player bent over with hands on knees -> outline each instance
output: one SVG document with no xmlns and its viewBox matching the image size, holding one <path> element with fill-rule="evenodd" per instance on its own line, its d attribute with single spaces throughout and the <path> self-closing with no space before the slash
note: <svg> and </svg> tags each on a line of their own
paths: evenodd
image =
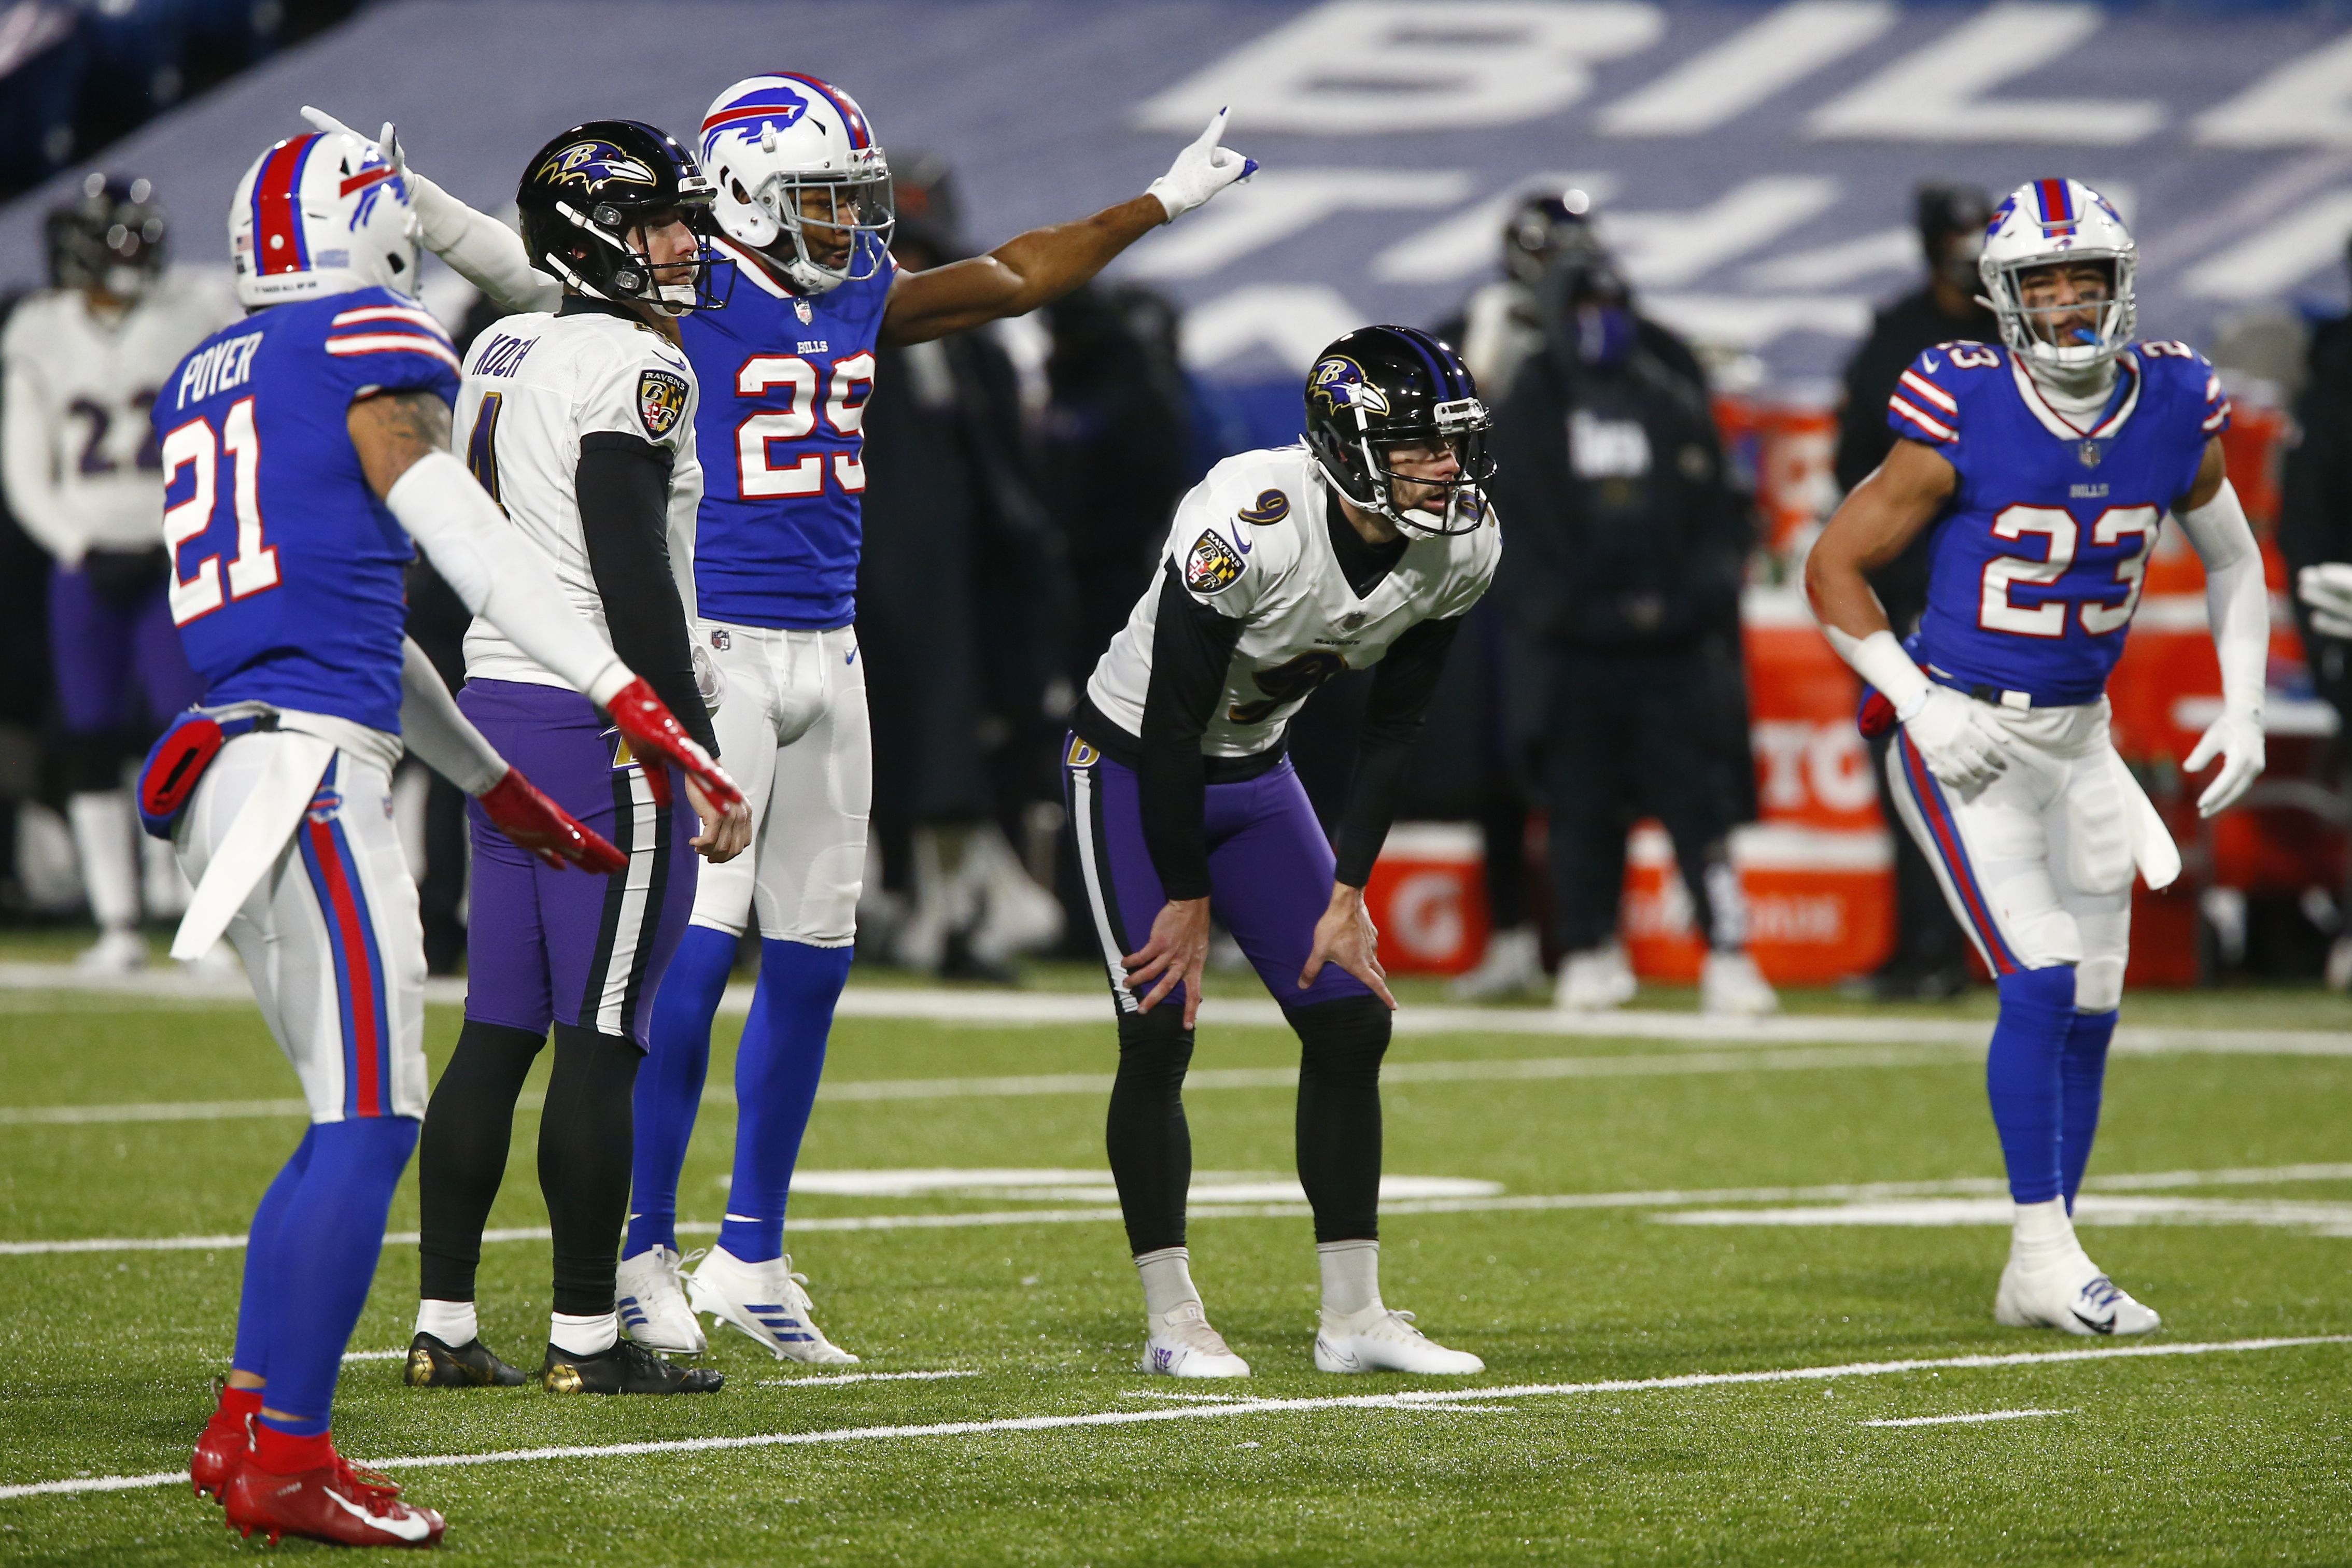
<svg viewBox="0 0 2352 1568">
<path fill-rule="evenodd" d="M 1180 1092 L 1192 1048 L 1213 903 L 1301 1040 L 1296 1158 L 1314 1218 L 1323 1296 L 1314 1364 L 1324 1372 L 1479 1373 L 1479 1358 L 1434 1344 L 1381 1301 L 1378 1280 L 1379 1068 L 1391 1037 L 1391 998 L 1361 892 L 1391 821 L 1403 771 L 1460 621 L 1489 586 L 1501 551 L 1499 526 L 1480 495 L 1487 413 L 1453 349 L 1410 328 L 1369 327 L 1339 339 L 1318 360 L 1306 383 L 1307 444 L 1227 458 L 1181 501 L 1156 581 L 1098 663 L 1074 716 L 1063 771 L 1076 846 L 1117 1007 L 1120 1054 L 1106 1127 L 1109 1160 L 1144 1291 L 1149 1333 L 1141 1370 L 1192 1378 L 1244 1376 L 1250 1371 L 1207 1321 L 1183 1243 L 1192 1149 Z M 1336 859 L 1285 751 L 1286 723 L 1319 685 L 1348 668 L 1377 667 Z"/>
<path fill-rule="evenodd" d="M 1887 762 L 1899 810 L 1998 983 L 2000 1003 L 1988 1056 L 1987 1088 L 2016 1207 L 2011 1251 L 1994 1301 L 1998 1322 L 2099 1335 L 2152 1332 L 2159 1316 L 2113 1284 L 2077 1243 L 2070 1218 L 2097 1126 L 2104 1069 L 2123 990 L 2133 870 L 2161 888 L 2181 869 L 2176 846 L 2111 743 L 2105 685 L 2127 635 L 2147 561 L 2168 511 L 2203 561 L 2225 707 L 2185 763 L 2190 772 L 2221 761 L 2198 806 L 2210 818 L 2239 799 L 2261 771 L 2269 612 L 2258 548 L 2224 469 L 2221 441 L 2231 411 L 2211 365 L 2183 343 L 2133 341 L 2135 245 L 2111 204 L 2081 182 L 2048 178 L 2019 188 L 1995 214 L 1979 267 L 2004 342 L 1939 344 L 1905 371 L 1888 406 L 1895 450 L 1843 503 L 1809 556 L 1805 586 L 1828 638 L 1871 688 L 1862 713 L 1866 733 L 1901 726 Z M 1916 637 L 1898 643 L 1864 576 L 1932 528 L 1927 607 Z"/>
<path fill-rule="evenodd" d="M 250 314 L 201 344 L 177 369 L 152 410 L 164 472 L 171 609 L 207 704 L 183 716 L 151 754 L 139 793 L 150 831 L 169 834 L 195 891 L 173 952 L 201 952 L 225 931 L 238 950 L 268 1027 L 302 1082 L 312 1126 L 259 1204 L 247 1246 L 232 1375 L 190 1463 L 196 1489 L 222 1498 L 232 1528 L 358 1545 L 431 1545 L 444 1531 L 440 1515 L 401 1500 L 398 1487 L 339 1458 L 328 1427 L 341 1359 L 373 1277 L 394 1188 L 415 1145 L 426 1095 L 421 1034 L 425 960 L 416 897 L 390 818 L 390 776 L 404 742 L 476 795 L 486 819 L 542 858 L 599 873 L 620 863 L 619 852 L 522 779 L 460 715 L 421 653 L 404 642 L 403 571 L 417 546 L 475 612 L 611 716 L 637 754 L 681 767 L 713 800 L 734 789 L 649 687 L 566 602 L 544 560 L 521 543 L 447 446 L 458 360 L 444 330 L 407 296 L 416 260 L 408 189 L 364 141 L 311 133 L 275 144 L 244 175 L 229 217 L 236 292 Z"/>
<path fill-rule="evenodd" d="M 690 774 L 678 799 L 658 758 L 637 751 L 554 673 L 490 622 L 478 617 L 467 633 L 464 711 L 577 816 L 604 831 L 628 860 L 598 895 L 555 878 L 499 841 L 477 815 L 466 1023 L 426 1117 L 420 1160 L 421 1303 L 404 1377 L 415 1386 L 515 1385 L 526 1380 L 481 1342 L 474 1298 L 483 1229 L 507 1166 L 514 1103 L 551 1026 L 556 1051 L 540 1129 L 539 1170 L 552 1231 L 553 1308 L 540 1381 L 557 1393 L 666 1394 L 717 1391 L 719 1372 L 674 1365 L 617 1333 L 614 1266 L 628 1193 L 634 1082 L 646 1043 L 651 998 L 695 897 L 695 853 L 727 860 L 749 842 L 749 808 L 703 793 Z M 482 333 L 467 357 L 456 434 L 475 476 L 506 511 L 511 527 L 551 562 L 566 601 L 658 691 L 698 748 L 717 750 L 688 640 L 695 513 L 702 482 L 693 434 L 694 373 L 676 345 L 676 318 L 719 303 L 702 236 L 710 193 L 691 157 L 664 132 L 635 121 L 596 120 L 563 131 L 528 162 L 517 198 L 531 253 L 566 283 L 556 310 L 505 319 Z"/>
<path fill-rule="evenodd" d="M 854 599 L 861 544 L 862 418 L 881 346 L 918 343 L 1035 309 L 1082 285 L 1127 246 L 1209 200 L 1255 165 L 1221 144 L 1222 111 L 1144 193 L 1085 218 L 1019 235 L 989 255 L 918 272 L 900 269 L 888 251 L 894 220 L 886 153 L 851 95 L 810 75 L 777 73 L 744 78 L 718 94 L 702 121 L 701 162 L 717 189 L 713 244 L 738 275 L 726 309 L 680 319 L 679 343 L 701 382 L 693 418 L 712 471 L 701 500 L 695 555 L 698 655 L 709 657 L 726 693 L 715 721 L 727 763 L 742 781 L 755 818 L 753 853 L 703 871 L 688 929 L 653 1008 L 650 1060 L 637 1084 L 632 1209 L 617 1286 L 623 1328 L 647 1347 L 691 1354 L 706 1344 L 695 1311 L 709 1312 L 782 1358 L 836 1365 L 857 1358 L 825 1337 L 783 1242 L 788 1188 L 824 1064 L 831 1020 L 851 962 L 867 836 L 872 767 Z M 736 1063 L 738 1124 L 728 1212 L 716 1245 L 686 1277 L 675 1231 L 677 1185 L 707 1074 L 711 1024 L 747 924 L 756 915 L 763 945 L 759 981 Z M 545 309 L 557 283 L 505 226 L 416 179 L 425 243 L 509 309 Z M 434 1161 L 430 1136 L 425 1156 L 429 1231 Z M 341 123 L 306 110 L 323 129 Z"/>
</svg>

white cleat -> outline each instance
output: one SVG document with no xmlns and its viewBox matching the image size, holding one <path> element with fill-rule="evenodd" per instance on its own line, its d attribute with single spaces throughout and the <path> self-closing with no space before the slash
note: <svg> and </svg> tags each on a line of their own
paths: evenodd
<svg viewBox="0 0 2352 1568">
<path fill-rule="evenodd" d="M 860 1358 L 832 1343 L 813 1321 L 805 1276 L 793 1272 L 789 1254 L 761 1263 L 737 1260 L 723 1248 L 713 1247 L 686 1281 L 693 1312 L 709 1313 L 759 1343 L 778 1358 L 821 1365 L 856 1364 Z"/>
<path fill-rule="evenodd" d="M 1713 1016 L 1765 1017 L 1778 1011 L 1778 996 L 1761 974 L 1751 956 L 1745 952 L 1709 952 L 1704 961 L 1701 977 L 1702 1011 Z"/>
<path fill-rule="evenodd" d="M 2003 1326 L 2054 1328 L 2081 1337 L 2147 1333 L 2161 1327 L 2160 1315 L 2123 1291 L 2079 1251 L 2071 1260 L 2029 1270 L 2013 1259 L 2004 1269 L 1995 1301 L 1995 1321 Z"/>
<path fill-rule="evenodd" d="M 1563 956 L 1555 988 L 1555 1006 L 1559 1010 L 1580 1012 L 1611 1010 L 1635 998 L 1638 987 L 1622 944 L 1612 942 L 1604 946 Z"/>
<path fill-rule="evenodd" d="M 1251 1375 L 1248 1364 L 1232 1351 L 1220 1333 L 1210 1325 L 1200 1301 L 1185 1301 L 1153 1321 L 1139 1368 L 1143 1373 L 1187 1378 L 1233 1378 Z"/>
<path fill-rule="evenodd" d="M 1484 956 L 1477 967 L 1451 982 L 1450 994 L 1457 1000 L 1480 1001 L 1506 999 L 1539 992 L 1545 981 L 1538 936 L 1531 927 L 1521 927 L 1495 933 L 1489 940 Z"/>
<path fill-rule="evenodd" d="M 77 956 L 74 966 L 78 972 L 86 976 L 121 976 L 136 972 L 145 967 L 150 956 L 146 941 L 141 933 L 132 928 L 113 928 L 103 931 L 98 941 Z"/>
<path fill-rule="evenodd" d="M 1324 1310 L 1313 1354 L 1316 1368 L 1325 1373 L 1349 1374 L 1386 1371 L 1431 1375 L 1467 1375 L 1485 1372 L 1485 1363 L 1476 1355 L 1446 1348 L 1429 1341 L 1413 1324 L 1413 1314 L 1377 1304 L 1346 1317 Z"/>
<path fill-rule="evenodd" d="M 687 1299 L 681 1283 L 679 1253 L 658 1245 L 621 1260 L 616 1275 L 615 1309 L 621 1329 L 628 1337 L 649 1349 L 677 1354 L 701 1354 L 709 1348 L 705 1333 Z"/>
</svg>

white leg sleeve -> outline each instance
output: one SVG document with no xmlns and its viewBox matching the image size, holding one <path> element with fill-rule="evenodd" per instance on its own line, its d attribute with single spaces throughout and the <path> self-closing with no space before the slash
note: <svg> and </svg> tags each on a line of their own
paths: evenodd
<svg viewBox="0 0 2352 1568">
<path fill-rule="evenodd" d="M 68 814 L 92 917 L 100 927 L 110 930 L 134 927 L 140 917 L 139 874 L 134 836 L 138 832 L 129 792 L 120 789 L 71 795 L 68 802 Z"/>
</svg>

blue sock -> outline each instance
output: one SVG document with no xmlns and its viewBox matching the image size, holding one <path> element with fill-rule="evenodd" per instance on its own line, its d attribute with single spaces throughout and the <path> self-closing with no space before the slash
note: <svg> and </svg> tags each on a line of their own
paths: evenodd
<svg viewBox="0 0 2352 1568">
<path fill-rule="evenodd" d="M 1987 1058 L 1987 1086 L 1993 1119 L 2002 1146 L 2012 1198 L 2020 1204 L 2043 1202 L 2061 1197 L 2062 1057 L 2074 1017 L 2074 968 L 2064 966 L 2013 972 L 1999 978 L 2000 1011 Z"/>
<path fill-rule="evenodd" d="M 2064 1197 L 2070 1215 L 2091 1153 L 2099 1116 L 2106 1057 L 2119 1015 L 2116 1009 L 2102 1012 L 2075 1012 L 2061 1060 L 2063 1093 L 2062 1171 Z"/>
<path fill-rule="evenodd" d="M 232 1368 L 268 1379 L 268 1355 L 275 1287 L 278 1232 L 288 1206 L 310 1164 L 316 1127 L 306 1128 L 304 1138 L 266 1191 L 249 1227 Z"/>
<path fill-rule="evenodd" d="M 853 947 L 820 948 L 801 942 L 763 941 L 761 975 L 737 1060 L 738 1128 L 732 1182 L 719 1245 L 743 1261 L 766 1261 L 781 1255 L 788 1189 L 822 1072 L 833 1012 L 852 965 Z"/>
<path fill-rule="evenodd" d="M 314 1125 L 305 1143 L 310 1151 L 306 1167 L 283 1204 L 270 1270 L 271 1316 L 265 1404 L 282 1416 L 269 1423 L 280 1431 L 305 1437 L 325 1429 L 343 1354 L 373 1280 L 393 1193 L 416 1144 L 420 1123 L 404 1117 L 369 1117 Z"/>
<path fill-rule="evenodd" d="M 623 1253 L 632 1257 L 657 1245 L 676 1250 L 677 1190 L 707 1078 L 712 1024 L 733 966 L 740 938 L 711 927 L 689 925 L 661 979 L 650 1022 L 648 1056 L 637 1076 L 634 1092 L 635 1137 L 630 1211 Z"/>
</svg>

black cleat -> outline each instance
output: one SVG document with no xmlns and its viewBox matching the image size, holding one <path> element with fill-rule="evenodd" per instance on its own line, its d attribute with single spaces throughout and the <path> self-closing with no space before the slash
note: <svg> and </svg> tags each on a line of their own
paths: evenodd
<svg viewBox="0 0 2352 1568">
<path fill-rule="evenodd" d="M 429 1388 L 492 1386 L 504 1387 L 520 1386 L 530 1380 L 524 1372 L 504 1362 L 478 1337 L 460 1347 L 451 1347 L 436 1336 L 419 1332 L 413 1340 L 404 1371 L 404 1382 L 412 1387 Z"/>
<path fill-rule="evenodd" d="M 625 1337 L 604 1352 L 585 1356 L 571 1354 L 550 1343 L 540 1376 L 548 1390 L 558 1393 L 664 1395 L 718 1392 L 725 1375 L 712 1368 L 677 1366 Z"/>
</svg>

